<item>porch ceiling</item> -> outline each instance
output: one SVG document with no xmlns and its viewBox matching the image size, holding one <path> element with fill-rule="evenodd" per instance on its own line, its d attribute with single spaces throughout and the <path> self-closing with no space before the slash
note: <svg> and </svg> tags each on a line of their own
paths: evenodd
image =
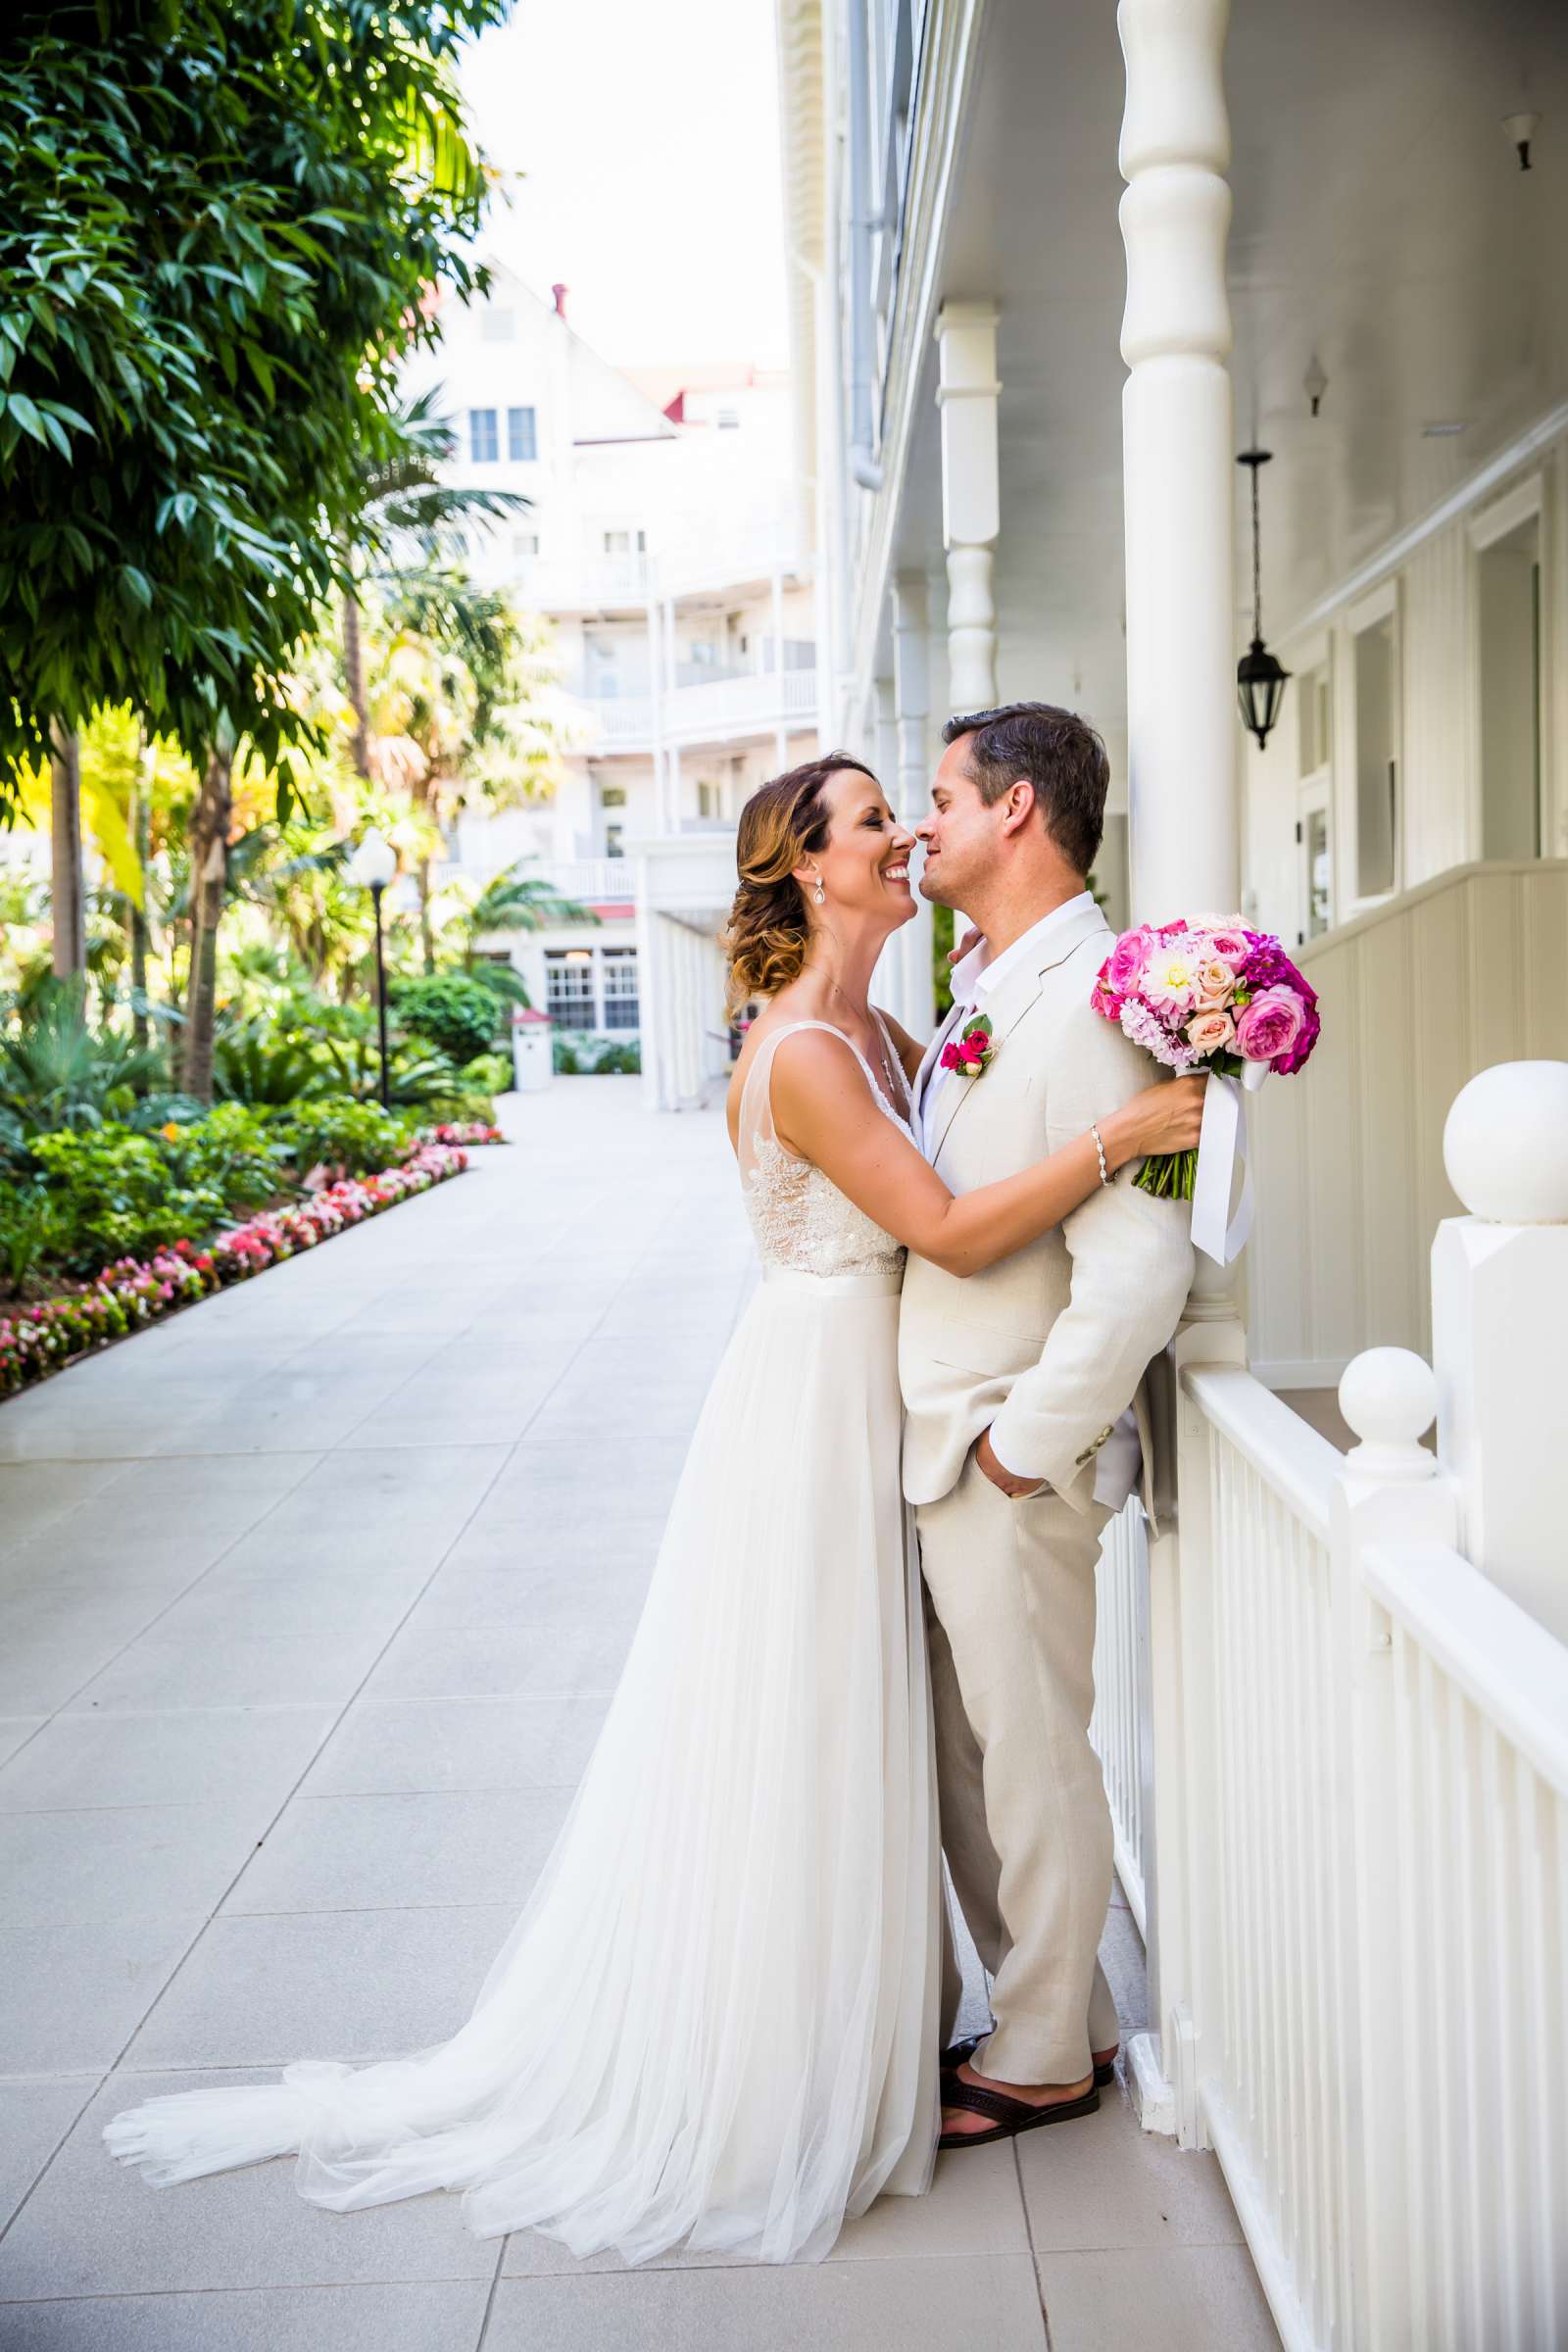
<svg viewBox="0 0 1568 2352">
<path fill-rule="evenodd" d="M 1276 641 L 1310 607 L 1568 394 L 1568 13 L 1558 0 L 1246 0 L 1234 10 L 1227 59 L 1235 209 L 1230 248 L 1238 448 L 1256 434 L 1277 458 L 1264 479 L 1264 621 Z M 998 299 L 1003 529 L 997 564 L 1000 689 L 1060 693 L 1097 714 L 1117 752 L 1124 734 L 1119 333 L 1125 270 L 1117 221 L 1122 68 L 1112 9 L 989 0 L 976 90 L 939 265 L 942 294 Z M 933 353 L 894 545 L 900 566 L 941 565 Z M 1543 116 L 1531 173 L 1521 173 L 1499 126 L 1502 116 L 1527 107 Z M 1330 381 L 1314 421 L 1301 380 L 1315 352 Z M 1428 439 L 1423 424 L 1463 419 L 1462 435 Z"/>
</svg>

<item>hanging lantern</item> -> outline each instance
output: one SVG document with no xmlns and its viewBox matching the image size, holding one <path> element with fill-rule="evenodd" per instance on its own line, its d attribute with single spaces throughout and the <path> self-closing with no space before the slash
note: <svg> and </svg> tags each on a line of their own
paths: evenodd
<svg viewBox="0 0 1568 2352">
<path fill-rule="evenodd" d="M 1257 449 L 1239 454 L 1238 463 L 1251 468 L 1251 510 L 1254 626 L 1251 645 L 1237 666 L 1238 700 L 1243 723 L 1263 748 L 1277 720 L 1289 673 L 1264 644 L 1261 623 L 1258 476 L 1261 466 L 1270 462 L 1272 453 Z"/>
</svg>

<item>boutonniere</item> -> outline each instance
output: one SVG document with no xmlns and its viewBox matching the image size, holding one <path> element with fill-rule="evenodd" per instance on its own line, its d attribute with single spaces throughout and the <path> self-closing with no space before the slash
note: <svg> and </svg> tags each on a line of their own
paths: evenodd
<svg viewBox="0 0 1568 2352">
<path fill-rule="evenodd" d="M 989 1016 L 981 1015 L 967 1021 L 958 1037 L 950 1040 L 943 1049 L 940 1058 L 941 1066 L 968 1078 L 979 1076 L 995 1057 L 996 1047 L 993 1041 L 992 1024 Z"/>
</svg>

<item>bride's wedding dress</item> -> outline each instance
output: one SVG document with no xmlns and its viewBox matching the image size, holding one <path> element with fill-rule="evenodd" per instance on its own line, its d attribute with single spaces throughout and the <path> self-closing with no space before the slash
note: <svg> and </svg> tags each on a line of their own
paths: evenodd
<svg viewBox="0 0 1568 2352">
<path fill-rule="evenodd" d="M 903 1250 L 810 1165 L 786 1152 L 772 1130 L 768 1075 L 783 1027 L 760 1045 L 741 1104 L 742 1171 L 762 1272 L 702 1410 L 620 1684 L 559 1841 L 467 2023 L 443 2046 L 364 2068 L 302 2060 L 272 2085 L 209 2089 L 153 2099 L 115 2118 L 104 2134 L 113 2153 L 163 2185 L 297 2150 L 300 2194 L 338 2211 L 456 2188 L 476 2235 L 539 2229 L 583 2256 L 608 2248 L 639 2261 L 681 2243 L 772 2261 L 819 2258 L 879 2193 L 920 2193 L 929 2183 L 937 2127 L 938 1855 L 918 1568 L 899 1472 L 902 1414 L 895 1356 Z"/>
</svg>

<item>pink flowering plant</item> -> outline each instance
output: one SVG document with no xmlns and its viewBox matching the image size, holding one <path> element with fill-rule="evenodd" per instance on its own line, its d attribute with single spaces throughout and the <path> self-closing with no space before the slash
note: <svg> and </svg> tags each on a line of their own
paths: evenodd
<svg viewBox="0 0 1568 2352">
<path fill-rule="evenodd" d="M 421 1144 L 398 1166 L 333 1183 L 299 1205 L 267 1211 L 223 1233 L 205 1248 L 180 1237 L 144 1259 L 125 1255 L 105 1266 L 83 1290 L 0 1316 L 0 1398 L 11 1395 L 94 1347 L 122 1336 L 162 1314 L 262 1271 L 466 1170 L 466 1151 L 433 1141 Z"/>
<path fill-rule="evenodd" d="M 989 1016 L 981 1014 L 965 1023 L 960 1033 L 944 1045 L 939 1060 L 943 1068 L 968 1078 L 978 1077 L 995 1057 L 992 1023 Z"/>
<path fill-rule="evenodd" d="M 1257 1087 L 1270 1072 L 1292 1076 L 1308 1060 L 1321 1030 L 1316 996 L 1276 937 L 1249 929 L 1240 917 L 1205 915 L 1158 926 L 1142 925 L 1121 935 L 1099 973 L 1092 998 L 1094 1008 L 1165 1066 L 1179 1073 L 1209 1071 Z M 1156 1195 L 1192 1199 L 1198 1152 L 1191 1151 L 1149 1157 L 1135 1180 L 1139 1187 Z"/>
<path fill-rule="evenodd" d="M 467 1148 L 504 1144 L 507 1140 L 503 1131 L 498 1125 L 480 1120 L 461 1120 L 439 1123 L 428 1131 L 429 1139 L 440 1145 Z"/>
</svg>

